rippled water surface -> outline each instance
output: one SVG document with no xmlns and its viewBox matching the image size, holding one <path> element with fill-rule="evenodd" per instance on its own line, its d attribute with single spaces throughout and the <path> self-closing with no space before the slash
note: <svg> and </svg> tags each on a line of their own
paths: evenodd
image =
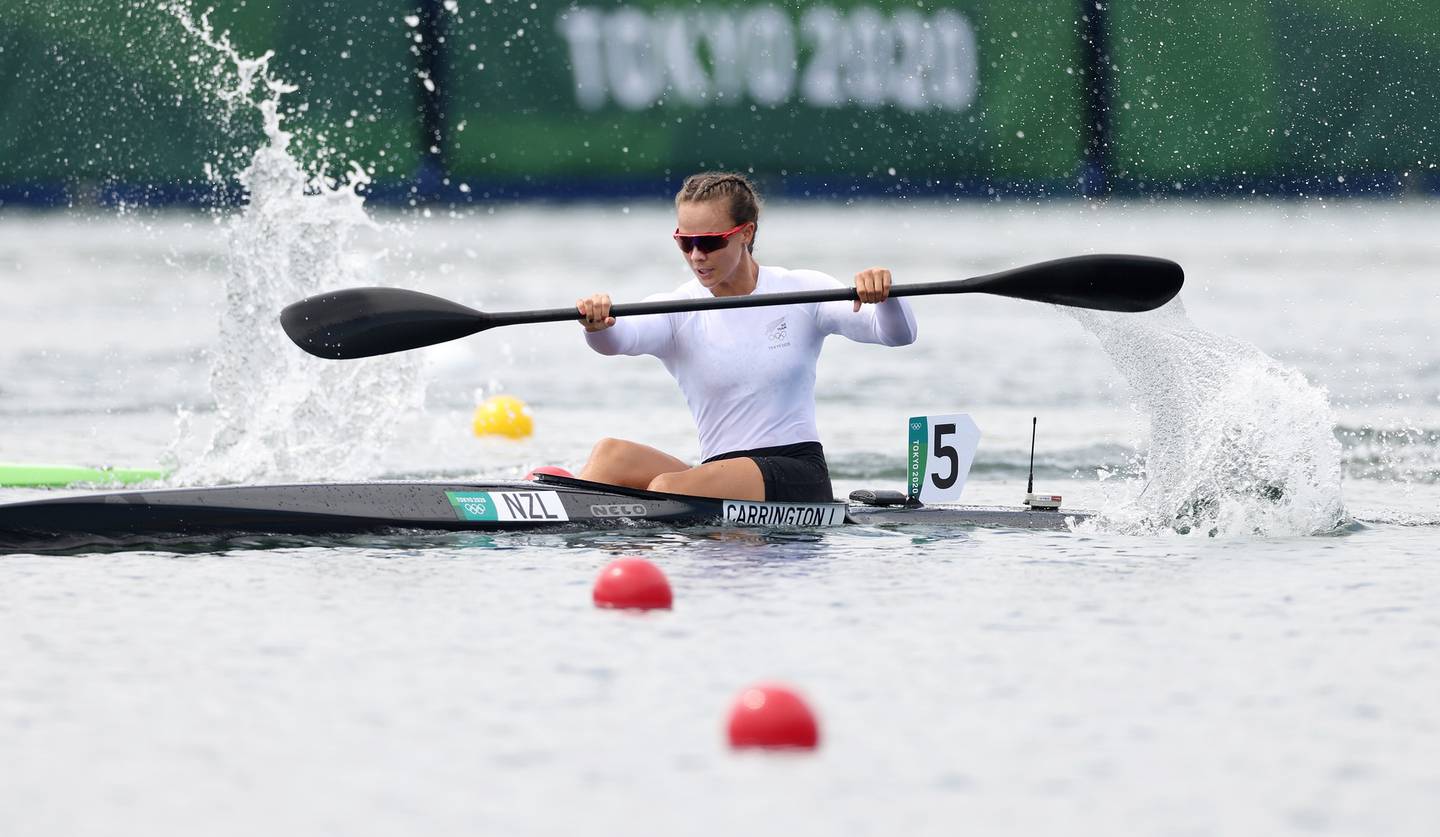
<svg viewBox="0 0 1440 837">
<path fill-rule="evenodd" d="M 955 834 L 1430 834 L 1440 813 L 1440 568 L 1440 348 L 1434 340 L 1440 266 L 1433 204 L 774 206 L 759 241 L 762 262 L 847 274 L 880 263 L 904 282 L 956 278 L 1079 252 L 1138 252 L 1174 258 L 1187 268 L 1184 314 L 1215 343 L 1127 336 L 1123 352 L 1154 352 L 1138 373 L 1113 342 L 1052 307 L 981 297 L 917 299 L 920 342 L 900 350 L 831 342 L 819 370 L 819 419 L 840 489 L 900 486 L 906 416 L 968 411 L 985 433 L 966 499 L 1011 504 L 1023 494 L 1031 415 L 1041 418 L 1036 485 L 1109 517 L 1076 533 L 856 528 L 817 533 L 716 530 L 364 537 L 320 542 L 252 538 L 150 551 L 0 556 L 0 805 L 6 834 L 447 834 L 676 833 Z M 626 206 L 509 208 L 457 218 L 385 218 L 341 236 L 332 250 L 197 215 L 3 215 L 0 232 L 0 460 L 172 466 L 180 483 L 463 476 L 514 478 L 536 464 L 579 465 L 594 438 L 626 435 L 693 458 L 695 434 L 677 389 L 654 359 L 599 358 L 569 325 L 508 328 L 346 372 L 286 349 L 272 305 L 336 284 L 403 284 L 490 310 L 559 306 L 596 289 L 628 301 L 684 281 L 663 203 Z M 821 713 L 823 747 L 813 755 L 734 755 L 722 741 L 725 708 L 742 686 L 774 678 L 798 685 Z M 1216 538 L 1129 513 L 1176 484 L 1147 459 L 1183 429 L 1146 411 L 1153 404 L 1247 456 L 1193 458 L 1190 447 L 1165 450 L 1226 506 Z M 590 582 L 616 555 L 644 555 L 665 568 L 677 592 L 674 612 L 637 616 L 592 609 Z M 1323 531 L 1249 492 L 1236 462 L 1313 457 L 1317 467 L 1281 473 L 1288 495 L 1342 511 Z M 468 429 L 476 397 L 505 391 L 530 403 L 538 430 L 528 441 L 476 439 Z M 1217 369 L 1254 387 L 1206 397 Z M 1264 363 L 1225 365 L 1255 350 Z M 39 494 L 0 488 L 0 500 Z"/>
</svg>

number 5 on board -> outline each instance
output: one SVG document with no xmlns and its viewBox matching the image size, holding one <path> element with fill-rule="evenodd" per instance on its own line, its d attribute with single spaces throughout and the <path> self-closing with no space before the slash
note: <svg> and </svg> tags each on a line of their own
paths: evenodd
<svg viewBox="0 0 1440 837">
<path fill-rule="evenodd" d="M 910 500 L 925 503 L 955 501 L 962 493 L 980 438 L 980 430 L 967 413 L 909 418 L 908 468 L 907 495 Z"/>
</svg>

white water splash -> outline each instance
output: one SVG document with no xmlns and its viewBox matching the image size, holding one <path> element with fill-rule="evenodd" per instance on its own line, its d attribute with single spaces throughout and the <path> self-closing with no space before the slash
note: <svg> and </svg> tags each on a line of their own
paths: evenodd
<svg viewBox="0 0 1440 837">
<path fill-rule="evenodd" d="M 1116 314 L 1066 309 L 1092 332 L 1130 385 L 1140 407 L 1150 420 L 1150 447 L 1141 468 L 1145 486 L 1138 497 L 1103 512 L 1098 525 L 1105 529 L 1139 533 L 1169 530 L 1214 535 L 1308 535 L 1334 530 L 1346 517 L 1341 495 L 1341 453 L 1326 392 L 1244 341 L 1215 335 L 1192 324 L 1178 300 L 1147 314 Z"/>
<path fill-rule="evenodd" d="M 183 7 L 172 7 L 179 21 L 217 64 L 215 96 L 232 118 L 259 114 L 265 140 L 237 177 L 249 200 L 240 213 L 227 221 L 228 265 L 219 345 L 212 353 L 211 389 L 216 401 L 216 419 L 208 442 L 192 445 L 193 425 L 185 420 L 172 451 L 202 447 L 203 454 L 179 465 L 171 481 L 182 484 L 372 477 L 398 416 L 419 406 L 424 398 L 416 360 L 405 356 L 346 362 L 324 361 L 303 353 L 287 339 L 277 322 L 281 308 L 299 299 L 334 287 L 381 284 L 369 273 L 374 262 L 357 248 L 357 236 L 382 230 L 366 214 L 357 188 L 369 181 L 363 167 L 353 163 L 349 176 L 336 182 L 307 171 L 290 150 L 292 135 L 282 127 L 281 98 L 297 89 L 272 75 L 268 65 L 273 53 L 250 59 L 242 57 L 225 36 L 215 34 L 204 16 L 197 23 Z M 206 173 L 219 182 L 225 177 L 217 164 Z"/>
</svg>

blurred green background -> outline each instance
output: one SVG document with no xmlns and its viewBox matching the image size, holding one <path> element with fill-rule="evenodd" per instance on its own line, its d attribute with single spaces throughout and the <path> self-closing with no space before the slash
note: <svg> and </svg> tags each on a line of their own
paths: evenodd
<svg viewBox="0 0 1440 837">
<path fill-rule="evenodd" d="M 886 192 L 1074 194 L 1085 160 L 1086 58 L 1079 0 L 792 2 L 465 0 L 437 3 L 444 42 L 425 27 L 420 4 L 393 0 L 250 0 L 218 3 L 209 18 L 246 57 L 273 51 L 272 72 L 300 89 L 282 99 L 299 158 L 315 168 L 341 171 L 357 160 L 375 175 L 377 196 L 615 195 L 644 192 L 703 167 L 747 168 L 788 196 Z M 1116 191 L 1214 193 L 1435 191 L 1440 110 L 1440 0 L 1286 0 L 1227 2 L 1118 0 L 1105 7 L 1110 60 L 1108 175 Z M 0 29 L 0 201 L 7 203 L 195 199 L 213 188 L 206 167 L 230 181 L 262 138 L 254 109 L 227 110 L 219 92 L 233 86 L 233 69 L 161 3 L 114 0 L 2 0 Z M 444 136 L 428 170 L 422 114 L 422 51 L 437 44 Z"/>
</svg>

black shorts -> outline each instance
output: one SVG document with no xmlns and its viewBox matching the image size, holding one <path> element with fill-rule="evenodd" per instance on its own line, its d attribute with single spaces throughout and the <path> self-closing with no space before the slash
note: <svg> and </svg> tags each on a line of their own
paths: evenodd
<svg viewBox="0 0 1440 837">
<path fill-rule="evenodd" d="M 725 453 L 706 459 L 705 463 L 736 458 L 750 458 L 756 463 L 763 477 L 766 501 L 789 502 L 829 502 L 835 500 L 822 445 L 818 442 L 803 442 L 794 444 Z"/>
</svg>

